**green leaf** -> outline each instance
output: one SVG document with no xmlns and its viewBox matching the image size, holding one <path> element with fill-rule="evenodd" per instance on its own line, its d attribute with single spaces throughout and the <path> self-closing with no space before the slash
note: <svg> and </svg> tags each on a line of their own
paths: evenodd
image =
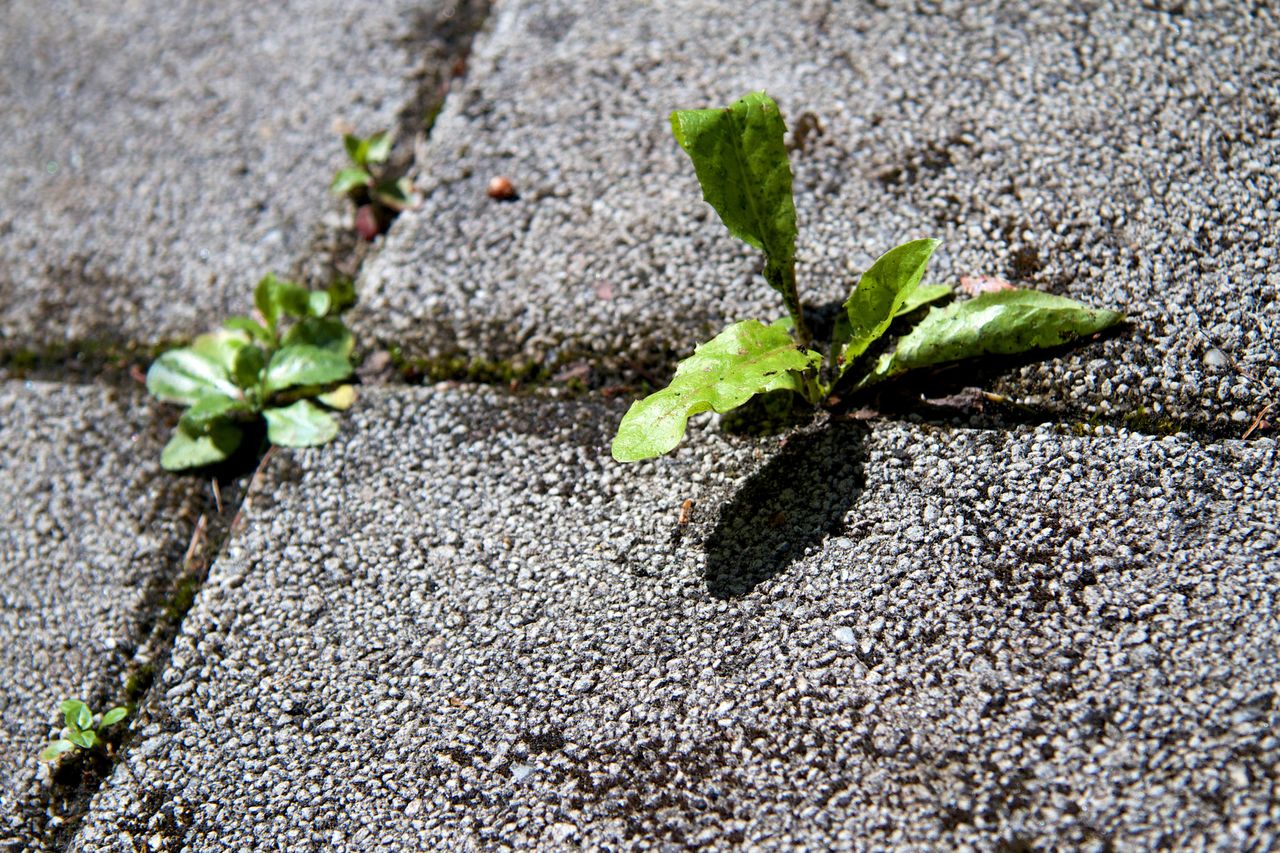
<svg viewBox="0 0 1280 853">
<path fill-rule="evenodd" d="M 181 348 L 164 353 L 153 363 L 148 371 L 146 384 L 149 392 L 158 399 L 189 405 L 193 404 L 201 398 L 212 394 L 235 395 L 238 390 L 221 365 L 209 357 L 190 348 Z"/>
<path fill-rule="evenodd" d="M 373 180 L 369 172 L 362 168 L 344 168 L 337 172 L 330 186 L 331 193 L 338 195 L 346 195 L 358 189 L 368 186 Z"/>
<path fill-rule="evenodd" d="M 340 386 L 325 394 L 317 395 L 316 400 L 328 407 L 339 410 L 345 410 L 355 403 L 356 395 L 355 388 L 351 385 L 347 384 Z"/>
<path fill-rule="evenodd" d="M 841 374 L 878 338 L 888 329 L 894 317 L 919 284 L 929 260 L 938 244 L 937 240 L 926 239 L 905 243 L 882 255 L 863 275 L 846 302 L 833 336 L 833 349 Z"/>
<path fill-rule="evenodd" d="M 75 749 L 76 745 L 71 741 L 64 738 L 60 738 L 50 743 L 40 754 L 39 758 L 43 761 L 52 761 L 62 754 Z"/>
<path fill-rule="evenodd" d="M 388 159 L 392 145 L 392 139 L 388 131 L 383 131 L 373 134 L 364 141 L 366 163 L 383 163 Z"/>
<path fill-rule="evenodd" d="M 953 291 L 950 286 L 943 284 L 935 285 L 919 285 L 903 303 L 901 307 L 894 314 L 895 318 L 910 314 L 926 305 L 952 295 Z"/>
<path fill-rule="evenodd" d="M 278 322 L 282 314 L 300 317 L 308 315 L 309 296 L 307 290 L 296 284 L 280 279 L 273 274 L 267 274 L 260 281 L 255 290 L 255 304 L 267 323 L 268 329 L 274 333 Z"/>
<path fill-rule="evenodd" d="M 190 436 L 195 437 L 206 434 L 228 415 L 234 412 L 250 410 L 247 401 L 219 395 L 210 395 L 202 398 L 184 413 L 179 423 L 181 429 Z"/>
<path fill-rule="evenodd" d="M 374 198 L 385 206 L 397 210 L 403 210 L 411 206 L 410 194 L 411 190 L 409 182 L 405 177 L 398 180 L 390 180 L 379 183 L 374 189 L 372 194 Z"/>
<path fill-rule="evenodd" d="M 227 375 L 231 374 L 239 351 L 249 345 L 249 336 L 243 331 L 224 328 L 198 336 L 192 343 L 190 349 L 218 364 Z"/>
<path fill-rule="evenodd" d="M 263 411 L 268 425 L 267 436 L 273 444 L 292 447 L 312 446 L 322 444 L 332 439 L 338 432 L 337 420 L 307 400 L 300 400 L 287 407 L 271 408 Z"/>
<path fill-rule="evenodd" d="M 87 749 L 92 749 L 98 744 L 98 738 L 95 732 L 91 729 L 86 729 L 79 731 L 74 731 L 68 735 L 67 739 L 77 746 Z"/>
<path fill-rule="evenodd" d="M 234 316 L 224 321 L 224 327 L 231 330 L 242 331 L 248 334 L 255 340 L 268 345 L 272 344 L 272 336 L 270 332 L 255 320 L 246 316 Z"/>
<path fill-rule="evenodd" d="M 111 726 L 121 721 L 127 716 L 128 712 L 127 708 L 122 706 L 117 706 L 104 713 L 98 728 L 100 730 Z"/>
<path fill-rule="evenodd" d="M 326 290 L 324 291 L 311 291 L 308 295 L 308 314 L 312 317 L 316 318 L 323 317 L 328 313 L 332 304 L 332 296 L 330 292 Z"/>
<path fill-rule="evenodd" d="M 673 449 L 683 437 L 689 416 L 709 410 L 724 413 L 740 405 L 756 394 L 772 390 L 787 389 L 802 392 L 804 385 L 800 373 L 817 367 L 821 361 L 820 353 L 799 349 L 786 330 L 777 325 L 767 326 L 753 320 L 732 324 L 712 340 L 698 347 L 694 354 L 680 363 L 669 387 L 633 404 L 624 417 L 612 444 L 613 458 L 623 462 L 655 457 Z"/>
<path fill-rule="evenodd" d="M 321 385 L 344 379 L 352 373 L 352 367 L 345 355 L 313 345 L 299 344 L 284 347 L 273 354 L 265 374 L 264 391 L 269 394 L 286 388 L 303 385 Z"/>
<path fill-rule="evenodd" d="M 161 463 L 164 469 L 172 471 L 198 467 L 222 461 L 233 453 L 242 439 L 241 428 L 225 421 L 216 421 L 207 427 L 207 433 L 195 436 L 179 426 L 162 452 Z"/>
<path fill-rule="evenodd" d="M 330 313 L 339 313 L 356 303 L 356 296 L 354 284 L 350 278 L 341 277 L 334 280 L 326 289 L 331 298 Z"/>
<path fill-rule="evenodd" d="M 92 719 L 92 713 L 85 703 L 79 700 L 64 700 L 60 705 L 66 727 L 74 731 L 84 729 L 91 725 Z"/>
<path fill-rule="evenodd" d="M 781 292 L 792 316 L 799 318 L 799 304 L 794 275 L 794 258 L 797 227 L 792 191 L 792 175 L 784 143 L 785 125 L 775 102 L 761 91 L 746 96 L 725 109 L 678 110 L 670 116 L 674 137 L 691 158 L 705 198 L 733 235 L 766 253 L 765 276 L 770 285 Z"/>
<path fill-rule="evenodd" d="M 347 358 L 354 349 L 354 337 L 342 321 L 336 318 L 309 318 L 294 325 L 284 336 L 283 343 L 286 347 L 298 345 L 309 345 L 330 351 Z"/>
<path fill-rule="evenodd" d="M 352 134 L 343 134 L 343 140 L 344 148 L 350 160 L 358 166 L 363 168 L 367 161 L 368 142 L 361 138 Z"/>
<path fill-rule="evenodd" d="M 237 352 L 235 360 L 232 365 L 231 372 L 235 382 L 241 389 L 249 389 L 254 387 L 258 384 L 266 359 L 264 350 L 257 346 L 246 346 Z"/>
<path fill-rule="evenodd" d="M 1114 311 L 1088 308 L 1075 300 L 1031 290 L 1011 290 L 989 293 L 939 309 L 935 308 L 908 334 L 899 341 L 895 350 L 881 357 L 872 372 L 859 383 L 858 387 L 864 387 L 910 370 L 988 354 L 1008 355 L 1065 344 L 1094 334 L 1122 321 L 1123 315 Z"/>
</svg>

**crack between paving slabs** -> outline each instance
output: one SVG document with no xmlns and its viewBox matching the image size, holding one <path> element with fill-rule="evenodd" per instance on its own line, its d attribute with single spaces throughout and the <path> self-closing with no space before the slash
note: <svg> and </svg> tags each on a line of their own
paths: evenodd
<svg viewBox="0 0 1280 853">
<path fill-rule="evenodd" d="M 236 531 L 275 448 L 268 448 L 263 455 L 243 453 L 203 475 L 211 477 L 208 491 L 157 504 L 183 505 L 179 513 L 193 523 L 191 539 L 170 557 L 177 570 L 159 575 L 148 584 L 130 637 L 135 649 L 120 679 L 122 688 L 91 697 L 93 707 L 127 704 L 132 712 L 126 725 L 105 737 L 105 750 L 77 751 L 52 767 L 50 784 L 40 786 L 39 794 L 16 806 L 23 823 L 48 850 L 68 850 L 97 790 L 119 764 L 127 768 L 126 751 L 154 703 L 151 689 L 168 662 L 175 638 L 209 570 Z M 419 9 L 400 43 L 418 60 L 414 94 L 396 116 L 395 131 L 400 138 L 414 142 L 428 135 L 455 79 L 462 76 L 474 39 L 489 17 L 489 0 L 465 0 L 435 14 Z M 145 383 L 145 369 L 162 352 L 189 342 L 175 339 L 146 343 L 105 338 L 0 350 L 0 380 L 43 380 L 66 385 L 89 384 L 133 390 Z M 295 265 L 294 274 L 310 284 L 342 275 L 356 277 L 370 249 L 323 225 L 310 253 Z M 408 174 L 414 166 L 415 145 L 404 145 L 388 171 L 395 178 Z M 186 478 L 165 474 L 164 491 L 177 495 Z M 244 446 L 261 446 L 250 435 Z"/>
</svg>

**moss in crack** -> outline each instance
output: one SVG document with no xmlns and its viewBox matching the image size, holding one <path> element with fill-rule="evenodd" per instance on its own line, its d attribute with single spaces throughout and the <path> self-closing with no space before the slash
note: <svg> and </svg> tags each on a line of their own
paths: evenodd
<svg viewBox="0 0 1280 853">
<path fill-rule="evenodd" d="M 457 354 L 434 358 L 422 356 L 407 356 L 399 346 L 393 346 L 388 349 L 395 370 L 404 381 L 415 384 L 427 382 L 455 381 L 507 386 L 536 386 L 546 383 L 552 374 L 552 368 L 533 360 L 494 360 Z"/>
<path fill-rule="evenodd" d="M 129 706 L 129 724 L 107 729 L 102 750 L 80 750 L 64 755 L 51 769 L 50 784 L 36 796 L 18 804 L 19 818 L 45 849 L 68 849 L 95 793 L 128 749 L 139 718 L 147 718 L 150 691 L 159 673 L 164 670 L 176 635 L 207 574 L 208 568 L 223 546 L 247 486 L 252 468 L 248 460 L 240 460 L 209 472 L 220 482 L 221 508 L 213 495 L 202 490 L 193 493 L 190 482 L 167 475 L 158 483 L 162 493 L 156 504 L 195 522 L 188 542 L 172 542 L 165 557 L 174 570 L 152 578 L 144 592 L 130 635 L 136 646 L 120 677 L 119 689 L 99 689 L 90 698 L 91 707 Z M 151 441 L 158 442 L 164 425 L 157 420 Z"/>
<path fill-rule="evenodd" d="M 187 345 L 189 341 L 183 338 L 172 338 L 150 343 L 139 343 L 107 338 L 103 339 L 82 339 L 43 345 L 31 345 L 0 350 L 0 378 L 8 379 L 52 381 L 81 384 L 134 385 L 152 361 L 162 353 L 170 349 Z"/>
<path fill-rule="evenodd" d="M 1197 431 L 1194 425 L 1166 415 L 1157 415 L 1147 412 L 1144 407 L 1137 410 L 1124 414 L 1120 420 L 1126 428 L 1132 431 L 1159 436 L 1168 436 L 1183 432 L 1192 432 Z"/>
</svg>

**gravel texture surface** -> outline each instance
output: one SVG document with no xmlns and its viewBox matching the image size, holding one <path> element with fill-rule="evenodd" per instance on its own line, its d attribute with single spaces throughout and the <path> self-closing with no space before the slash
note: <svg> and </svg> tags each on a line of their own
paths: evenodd
<svg viewBox="0 0 1280 853">
<path fill-rule="evenodd" d="M 512 398 L 468 388 L 368 392 L 332 447 L 275 456 L 239 534 L 212 568 L 123 765 L 99 794 L 74 850 L 679 848 L 714 847 L 953 849 L 1260 849 L 1280 832 L 1276 685 L 1280 674 L 1275 442 L 1200 444 L 1106 429 L 1079 437 L 1052 425 L 999 432 L 900 425 L 819 424 L 779 442 L 701 429 L 671 458 L 624 468 L 605 449 L 621 407 Z M 696 501 L 685 526 L 677 518 L 685 499 Z"/>
<path fill-rule="evenodd" d="M 40 793 L 49 785 L 49 771 L 36 757 L 62 724 L 57 705 L 66 698 L 82 698 L 97 710 L 122 696 L 124 670 L 149 632 L 147 603 L 165 596 L 193 532 L 202 484 L 160 474 L 158 462 L 162 440 L 156 436 L 150 403 L 136 395 L 110 390 L 13 382 L 0 384 L 0 617 L 0 850 L 28 850 L 39 847 L 40 827 L 27 806 L 33 800 L 47 806 Z"/>
<path fill-rule="evenodd" d="M 438 93 L 450 24 L 441 24 L 445 10 L 466 17 L 469 0 L 353 4 L 336 0 L 206 3 L 164 0 L 104 4 L 78 0 L 0 5 L 0 146 L 5 152 L 0 178 L 0 335 L 8 345 L 41 346 L 82 338 L 149 341 L 201 331 L 212 317 L 248 310 L 253 285 L 264 272 L 310 271 L 316 257 L 334 249 L 331 231 L 350 217 L 346 204 L 328 196 L 329 182 L 344 160 L 338 128 L 341 122 L 362 133 L 401 124 L 407 136 L 423 126 L 422 99 Z"/>
<path fill-rule="evenodd" d="M 458 355 L 492 361 L 547 361 L 559 369 L 589 363 L 601 383 L 645 371 L 658 374 L 729 320 L 780 315 L 781 303 L 758 275 L 758 255 L 729 236 L 700 196 L 690 163 L 671 138 L 666 116 L 673 108 L 721 105 L 761 87 L 779 99 L 793 133 L 802 296 L 814 307 L 842 300 L 855 270 L 900 241 L 927 235 L 943 239 L 932 276 L 954 284 L 962 274 L 988 274 L 1130 313 L 1132 331 L 1041 364 L 997 365 L 973 380 L 1039 405 L 1181 419 L 1239 434 L 1280 385 L 1277 238 L 1280 232 L 1280 18 L 1274 5 L 1233 2 L 1097 3 L 1068 9 L 1057 3 L 956 2 L 901 4 L 702 0 L 649 4 L 510 0 L 501 4 L 417 165 L 425 205 L 396 224 L 386 249 L 363 277 L 365 331 L 435 362 Z M 520 198 L 504 203 L 486 197 L 486 185 L 497 174 L 510 177 Z"/>
</svg>

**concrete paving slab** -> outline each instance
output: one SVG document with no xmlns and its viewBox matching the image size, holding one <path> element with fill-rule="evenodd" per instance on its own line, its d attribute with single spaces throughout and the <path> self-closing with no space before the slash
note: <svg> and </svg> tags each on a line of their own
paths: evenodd
<svg viewBox="0 0 1280 853">
<path fill-rule="evenodd" d="M 446 43 L 479 3 L 415 0 L 359 5 L 332 0 L 213 4 L 151 0 L 106 5 L 78 0 L 6 5 L 0 11 L 0 145 L 6 153 L 0 177 L 0 336 L 6 347 L 54 345 L 77 339 L 151 342 L 204 330 L 211 317 L 246 311 L 253 285 L 264 272 L 310 271 L 316 255 L 332 251 L 331 220 L 348 221 L 351 213 L 326 191 L 336 169 L 345 164 L 337 125 L 343 121 L 362 134 L 400 125 L 407 159 L 414 134 L 426 125 L 423 112 L 447 76 L 455 47 Z"/>
<path fill-rule="evenodd" d="M 1171 418 L 1240 432 L 1280 385 L 1277 241 L 1280 225 L 1280 71 L 1274 58 L 1280 23 L 1274 7 L 1233 2 L 1105 4 L 1070 10 L 1057 3 L 948 2 L 927 4 L 688 0 L 652 5 L 512 0 L 501 5 L 418 163 L 426 204 L 397 223 L 385 250 L 363 277 L 365 331 L 429 360 L 454 358 L 600 364 L 601 383 L 660 370 L 728 321 L 780 315 L 780 303 L 758 275 L 758 255 L 732 239 L 702 201 L 691 167 L 669 134 L 671 109 L 720 105 L 761 87 L 779 99 L 793 132 L 802 296 L 812 305 L 830 305 L 846 295 L 850 274 L 896 243 L 927 235 L 945 240 L 932 269 L 940 281 L 981 273 L 1129 312 L 1133 332 L 1039 364 L 1015 366 L 1005 378 L 977 377 L 988 387 L 1039 405 Z M 509 175 L 521 197 L 506 204 L 486 198 L 486 184 L 495 175 Z"/>
<path fill-rule="evenodd" d="M 1106 429 L 1082 437 L 1052 426 L 1004 431 L 834 424 L 791 435 L 784 445 L 702 429 L 673 457 L 624 468 L 605 449 L 621 407 L 508 398 L 478 389 L 369 392 L 331 447 L 276 455 L 237 535 L 212 568 L 124 762 L 100 792 L 73 850 L 710 848 L 847 849 L 1254 849 L 1280 832 L 1278 537 L 1274 440 L 1204 444 Z"/>
<path fill-rule="evenodd" d="M 47 833 L 57 834 L 59 807 L 45 795 L 50 773 L 36 758 L 61 723 L 57 708 L 63 699 L 80 698 L 102 711 L 104 702 L 121 699 L 126 666 L 134 661 L 181 567 L 208 485 L 160 472 L 158 461 L 163 439 L 157 432 L 152 404 L 139 394 L 119 390 L 11 382 L 0 384 L 0 481 L 5 485 L 0 504 L 0 850 L 41 850 Z"/>
</svg>

